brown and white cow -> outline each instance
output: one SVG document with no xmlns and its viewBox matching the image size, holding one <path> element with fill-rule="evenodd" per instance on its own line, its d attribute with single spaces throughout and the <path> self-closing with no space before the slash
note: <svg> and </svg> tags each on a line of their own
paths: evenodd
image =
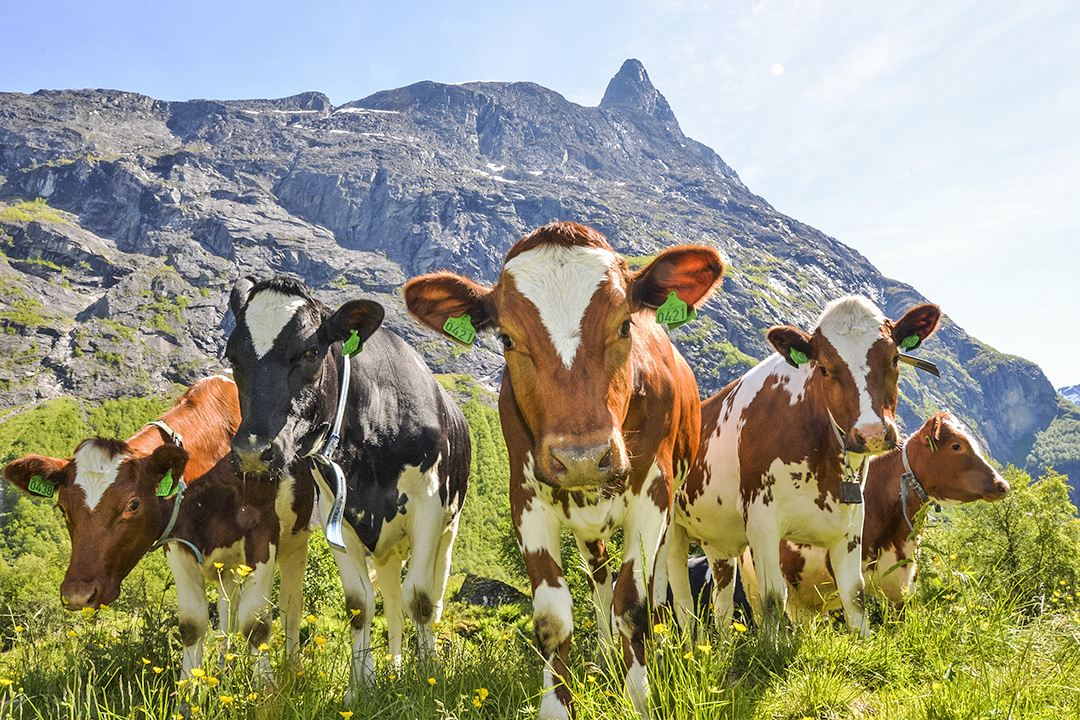
<svg viewBox="0 0 1080 720">
<path fill-rule="evenodd" d="M 914 517 L 921 507 L 930 500 L 947 505 L 978 501 L 997 501 L 1010 491 L 1008 483 L 985 459 L 977 441 L 954 415 L 939 412 L 931 417 L 899 447 L 871 459 L 865 486 L 865 513 L 862 538 L 862 564 L 864 581 L 900 609 L 912 590 L 916 573 L 913 559 L 918 540 L 913 531 Z M 836 586 L 827 549 L 783 541 L 780 552 L 781 566 L 789 588 L 788 607 L 794 610 L 806 610 L 816 613 L 836 607 Z M 741 563 L 742 576 L 749 595 L 755 592 L 756 582 L 752 569 Z M 909 471 L 912 479 L 904 479 Z"/>
<path fill-rule="evenodd" d="M 537 641 L 545 662 L 545 692 L 538 711 L 541 718 L 567 718 L 572 712 L 567 666 L 573 624 L 571 595 L 560 564 L 559 537 L 561 525 L 569 526 L 591 571 L 602 640 L 611 641 L 611 605 L 626 668 L 625 690 L 639 712 L 649 713 L 644 641 L 650 627 L 650 587 L 665 595 L 664 568 L 655 562 L 663 540 L 674 486 L 685 476 L 697 448 L 701 408 L 694 376 L 655 319 L 655 310 L 673 293 L 691 308 L 704 303 L 725 269 L 716 249 L 690 246 L 672 248 L 635 273 L 598 232 L 575 223 L 561 222 L 542 227 L 511 246 L 497 284 L 486 288 L 456 274 L 441 272 L 414 279 L 405 286 L 406 307 L 426 326 L 442 332 L 447 320 L 468 315 L 476 331 L 497 330 L 506 360 L 498 406 L 509 454 L 511 514 L 516 534 L 531 580 Z M 605 543 L 615 528 L 624 527 L 624 560 L 613 592 Z"/>
<path fill-rule="evenodd" d="M 777 352 L 702 404 L 702 433 L 698 456 L 684 485 L 677 493 L 669 560 L 672 570 L 685 568 L 688 540 L 699 542 L 713 567 L 716 622 L 725 626 L 731 615 L 735 560 L 749 545 L 760 585 L 765 616 L 777 616 L 784 611 L 787 592 L 778 554 L 781 539 L 828 548 L 848 624 L 865 635 L 861 562 L 863 504 L 859 501 L 862 464 L 869 455 L 888 451 L 898 439 L 894 416 L 897 401 L 900 346 L 915 347 L 936 329 L 941 311 L 928 303 L 914 308 L 898 321 L 888 320 L 870 300 L 852 295 L 829 304 L 811 335 L 791 326 L 774 326 L 766 336 Z M 694 608 L 684 571 L 670 574 L 677 612 L 682 619 Z"/>
<path fill-rule="evenodd" d="M 61 589 L 61 600 L 68 609 L 97 608 L 117 599 L 122 581 L 148 551 L 162 544 L 177 587 L 180 632 L 183 648 L 182 677 L 202 664 L 202 643 L 209 621 L 205 584 L 218 584 L 221 626 L 229 632 L 239 630 L 258 657 L 259 671 L 268 678 L 269 668 L 267 654 L 257 649 L 269 638 L 275 560 L 281 569 L 280 601 L 289 652 L 297 650 L 302 602 L 302 584 L 313 495 L 311 479 L 275 483 L 245 481 L 234 472 L 230 455 L 232 438 L 241 420 L 235 383 L 225 377 L 210 377 L 195 384 L 154 424 L 149 424 L 126 441 L 93 438 L 83 441 L 69 460 L 30 455 L 7 464 L 3 477 L 25 492 L 55 495 L 71 537 L 72 555 Z M 187 487 L 178 491 L 180 477 L 186 478 Z M 241 566 L 252 568 L 246 578 Z M 201 567 L 195 551 L 204 557 Z"/>
</svg>

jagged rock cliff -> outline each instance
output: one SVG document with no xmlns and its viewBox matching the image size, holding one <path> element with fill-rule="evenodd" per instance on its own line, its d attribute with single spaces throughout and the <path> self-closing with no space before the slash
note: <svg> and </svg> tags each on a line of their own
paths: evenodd
<svg viewBox="0 0 1080 720">
<path fill-rule="evenodd" d="M 449 267 L 492 282 L 512 241 L 543 223 L 567 218 L 594 226 L 635 263 L 679 241 L 709 243 L 721 249 L 732 265 L 723 288 L 698 321 L 672 333 L 697 372 L 703 394 L 711 394 L 769 352 L 763 333 L 772 323 L 791 322 L 809 329 L 825 302 L 849 291 L 869 295 L 893 318 L 924 298 L 908 286 L 884 277 L 855 250 L 777 211 L 749 190 L 717 153 L 684 135 L 670 107 L 636 60 L 628 60 L 613 79 L 599 107 L 582 107 L 535 83 L 414 84 L 336 107 L 317 92 L 276 100 L 163 102 L 132 93 L 92 90 L 0 95 L 0 351 L 0 405 L 9 408 L 68 393 L 93 399 L 148 392 L 219 370 L 221 349 L 232 320 L 226 313 L 228 290 L 239 275 L 290 272 L 300 276 L 331 304 L 362 294 L 386 304 L 388 325 L 419 347 L 437 371 L 468 373 L 494 385 L 502 362 L 490 339 L 467 354 L 422 330 L 406 316 L 399 289 L 408 276 Z M 1000 355 L 948 322 L 921 353 L 944 368 L 942 380 L 903 371 L 901 417 L 909 429 L 934 410 L 950 408 L 974 426 L 998 460 L 1022 463 L 1035 437 L 1056 417 L 1056 394 L 1037 366 Z"/>
</svg>

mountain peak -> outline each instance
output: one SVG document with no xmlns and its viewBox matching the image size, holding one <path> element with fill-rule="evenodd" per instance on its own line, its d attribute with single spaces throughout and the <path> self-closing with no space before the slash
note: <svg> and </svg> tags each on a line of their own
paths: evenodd
<svg viewBox="0 0 1080 720">
<path fill-rule="evenodd" d="M 675 122 L 676 118 L 664 96 L 653 86 L 642 63 L 632 58 L 625 61 L 618 72 L 609 83 L 600 104 L 600 108 L 613 108 L 617 107 L 628 108 L 645 113 L 662 122 Z"/>
</svg>

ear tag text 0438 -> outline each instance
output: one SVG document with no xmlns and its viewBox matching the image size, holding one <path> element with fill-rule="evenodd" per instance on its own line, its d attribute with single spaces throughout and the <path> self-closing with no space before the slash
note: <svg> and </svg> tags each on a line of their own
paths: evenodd
<svg viewBox="0 0 1080 720">
<path fill-rule="evenodd" d="M 35 475 L 30 478 L 28 485 L 28 491 L 43 497 L 50 498 L 54 495 L 55 487 L 53 483 L 39 475 Z"/>
<path fill-rule="evenodd" d="M 792 348 L 789 354 L 792 362 L 797 366 L 803 365 L 809 362 L 808 356 L 803 352 L 796 349 Z"/>
<path fill-rule="evenodd" d="M 350 329 L 350 336 L 343 344 L 342 351 L 345 356 L 350 358 L 362 351 L 363 347 L 361 343 L 357 331 L 354 329 Z"/>
<path fill-rule="evenodd" d="M 901 341 L 900 346 L 901 348 L 907 350 L 918 348 L 921 343 L 921 338 L 916 334 L 912 334 Z"/>
<path fill-rule="evenodd" d="M 466 314 L 456 318 L 448 318 L 444 324 L 443 330 L 455 340 L 465 345 L 472 345 L 475 339 L 477 333 L 471 322 L 471 316 Z"/>
<path fill-rule="evenodd" d="M 171 497 L 176 493 L 176 489 L 171 469 L 168 469 L 160 482 L 156 491 L 156 495 L 160 497 L 167 498 Z"/>
<path fill-rule="evenodd" d="M 656 322 L 667 326 L 668 330 L 673 330 L 697 318 L 696 310 L 683 301 L 679 299 L 675 291 L 671 291 L 664 303 L 657 308 L 656 315 Z"/>
</svg>

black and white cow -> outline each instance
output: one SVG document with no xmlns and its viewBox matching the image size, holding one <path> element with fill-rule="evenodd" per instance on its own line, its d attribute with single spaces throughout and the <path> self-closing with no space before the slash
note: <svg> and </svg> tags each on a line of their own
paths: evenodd
<svg viewBox="0 0 1080 720">
<path fill-rule="evenodd" d="M 234 457 L 242 473 L 277 476 L 297 458 L 322 453 L 336 419 L 343 372 L 342 347 L 354 331 L 363 348 L 352 359 L 339 445 L 330 457 L 340 465 L 347 488 L 342 533 L 344 548 L 330 546 L 340 572 L 351 623 L 353 659 L 348 701 L 361 683 L 371 685 L 374 675 L 370 636 L 375 600 L 365 554 L 370 551 L 384 600 L 391 656 L 399 662 L 405 614 L 416 624 L 421 657 L 434 656 L 433 624 L 439 619 L 461 507 L 466 494 L 472 445 L 464 417 L 415 351 L 392 332 L 379 328 L 384 313 L 379 303 L 363 300 L 348 301 L 335 312 L 313 297 L 301 281 L 282 276 L 258 282 L 246 277 L 235 285 L 229 304 L 237 322 L 225 349 L 239 390 L 242 422 L 233 442 Z M 335 498 L 335 472 L 313 462 L 321 518 L 327 523 Z M 408 557 L 408 570 L 403 584 L 400 570 Z"/>
</svg>

